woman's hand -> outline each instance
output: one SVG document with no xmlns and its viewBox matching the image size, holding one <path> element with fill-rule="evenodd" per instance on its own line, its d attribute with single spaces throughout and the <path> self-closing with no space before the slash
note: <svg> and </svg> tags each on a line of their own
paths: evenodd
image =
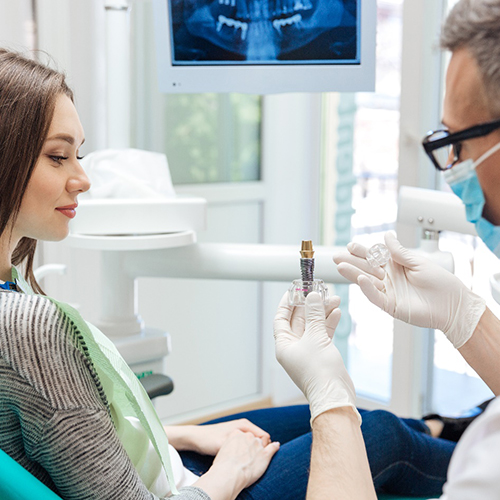
<svg viewBox="0 0 500 500">
<path fill-rule="evenodd" d="M 205 455 L 215 456 L 233 431 L 238 430 L 243 432 L 250 433 L 255 437 L 261 439 L 264 446 L 268 445 L 271 441 L 270 435 L 265 431 L 252 423 L 246 419 L 239 419 L 221 423 L 197 426 L 192 425 L 188 426 L 165 427 L 170 443 L 179 451 L 193 451 Z"/>
<path fill-rule="evenodd" d="M 263 439 L 250 432 L 246 432 L 239 430 L 234 430 L 229 435 L 220 449 L 214 460 L 213 467 L 231 470 L 239 477 L 241 482 L 240 487 L 243 489 L 249 486 L 261 477 L 267 468 L 272 458 L 279 448 L 280 443 L 276 442 L 271 442 L 268 437 Z"/>
<path fill-rule="evenodd" d="M 277 442 L 269 442 L 268 438 L 261 439 L 251 432 L 246 432 L 236 429 L 229 433 L 216 456 L 212 466 L 207 473 L 196 482 L 195 486 L 203 489 L 214 500 L 234 500 L 240 492 L 258 480 L 266 470 L 272 458 L 281 445 Z"/>
</svg>

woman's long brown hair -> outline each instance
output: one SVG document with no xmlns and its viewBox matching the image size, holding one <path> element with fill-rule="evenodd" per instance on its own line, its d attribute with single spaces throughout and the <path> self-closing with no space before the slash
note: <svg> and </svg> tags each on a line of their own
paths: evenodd
<svg viewBox="0 0 500 500">
<path fill-rule="evenodd" d="M 15 52 L 0 48 L 0 236 L 10 229 L 17 218 L 23 197 L 47 136 L 54 111 L 57 96 L 64 94 L 73 100 L 73 94 L 67 85 L 63 74 Z M 33 264 L 37 241 L 26 237 L 20 240 L 12 255 L 12 265 L 23 265 L 25 277 L 36 293 L 44 293 L 34 277 Z"/>
</svg>

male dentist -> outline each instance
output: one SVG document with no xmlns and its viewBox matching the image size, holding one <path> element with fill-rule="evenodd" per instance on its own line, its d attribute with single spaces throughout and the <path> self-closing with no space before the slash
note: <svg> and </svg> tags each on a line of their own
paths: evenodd
<svg viewBox="0 0 500 500">
<path fill-rule="evenodd" d="M 475 224 L 478 234 L 492 252 L 500 258 L 500 0 L 460 0 L 451 11 L 443 27 L 441 38 L 442 48 L 451 51 L 452 55 L 447 72 L 443 119 L 444 130 L 430 133 L 422 143 L 435 167 L 443 171 L 445 179 L 465 205 L 468 220 Z M 313 443 L 307 500 L 334 498 L 359 500 L 376 498 L 364 447 L 355 401 L 354 388 L 338 352 L 327 336 L 330 317 L 325 319 L 321 304 L 314 293 L 307 298 L 305 329 L 299 332 L 290 320 L 292 312 L 283 302 L 278 311 L 275 323 L 276 352 L 279 361 L 309 400 L 312 414 Z M 369 300 L 395 318 L 417 326 L 440 329 L 497 396 L 500 392 L 500 322 L 486 306 L 484 300 L 467 289 L 458 278 L 401 245 L 393 234 L 387 234 L 385 239 L 392 259 L 384 268 L 372 268 L 366 261 L 367 248 L 351 242 L 345 252 L 334 257 L 340 273 L 360 287 Z M 500 499 L 500 398 L 496 398 L 464 434 L 453 453 L 442 500 Z"/>
</svg>

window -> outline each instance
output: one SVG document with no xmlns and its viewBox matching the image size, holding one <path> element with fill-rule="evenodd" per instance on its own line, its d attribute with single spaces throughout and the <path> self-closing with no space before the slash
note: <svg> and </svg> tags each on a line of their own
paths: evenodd
<svg viewBox="0 0 500 500">
<path fill-rule="evenodd" d="M 356 93 L 356 108 L 353 148 L 353 170 L 356 180 L 353 190 L 353 207 L 355 211 L 352 218 L 353 238 L 368 247 L 378 242 L 383 242 L 383 233 L 394 228 L 397 214 L 397 190 L 399 123 L 399 103 L 401 74 L 402 0 L 382 0 L 378 3 L 376 93 Z M 349 292 L 349 312 L 352 318 L 352 332 L 349 339 L 349 358 L 348 363 L 358 394 L 385 401 L 390 400 L 393 338 L 393 319 L 366 300 L 357 285 L 351 285 Z"/>
</svg>

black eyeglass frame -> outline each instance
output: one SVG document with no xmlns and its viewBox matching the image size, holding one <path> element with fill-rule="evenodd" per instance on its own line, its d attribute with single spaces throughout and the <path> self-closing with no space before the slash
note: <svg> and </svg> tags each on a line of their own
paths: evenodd
<svg viewBox="0 0 500 500">
<path fill-rule="evenodd" d="M 455 133 L 450 133 L 446 129 L 433 131 L 430 131 L 422 141 L 423 148 L 436 168 L 441 171 L 448 170 L 453 167 L 454 163 L 450 164 L 443 168 L 436 159 L 433 154 L 433 151 L 440 148 L 452 145 L 455 149 L 456 144 L 466 140 L 485 136 L 500 128 L 500 119 L 489 122 L 479 124 Z M 429 141 L 430 137 L 439 132 L 444 133 L 448 132 L 447 136 L 435 140 Z"/>
</svg>

